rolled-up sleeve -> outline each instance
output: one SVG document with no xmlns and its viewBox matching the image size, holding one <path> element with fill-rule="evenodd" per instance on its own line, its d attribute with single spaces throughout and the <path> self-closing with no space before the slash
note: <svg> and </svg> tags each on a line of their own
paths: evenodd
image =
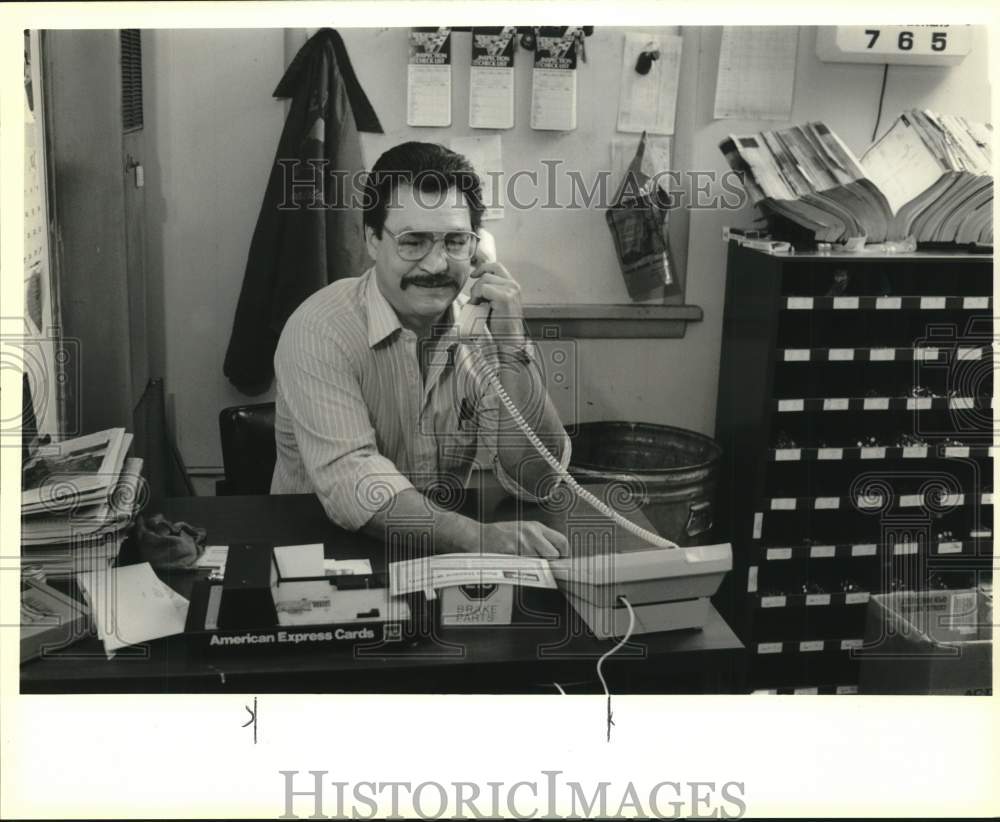
<svg viewBox="0 0 1000 822">
<path fill-rule="evenodd" d="M 289 322 L 275 353 L 275 373 L 279 391 L 287 412 L 302 465 L 328 516 L 339 526 L 354 532 L 362 527 L 397 494 L 413 486 L 392 461 L 379 453 L 370 414 L 362 395 L 357 374 L 349 356 L 332 337 L 307 324 Z"/>
</svg>

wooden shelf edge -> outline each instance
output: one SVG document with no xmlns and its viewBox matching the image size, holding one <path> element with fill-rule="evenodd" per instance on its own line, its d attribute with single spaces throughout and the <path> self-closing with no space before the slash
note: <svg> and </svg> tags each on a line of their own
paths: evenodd
<svg viewBox="0 0 1000 822">
<path fill-rule="evenodd" d="M 701 322 L 704 316 L 703 310 L 698 305 L 642 305 L 620 304 L 592 304 L 588 305 L 528 305 L 523 308 L 532 338 L 540 341 L 557 338 L 683 338 L 688 322 Z"/>
</svg>

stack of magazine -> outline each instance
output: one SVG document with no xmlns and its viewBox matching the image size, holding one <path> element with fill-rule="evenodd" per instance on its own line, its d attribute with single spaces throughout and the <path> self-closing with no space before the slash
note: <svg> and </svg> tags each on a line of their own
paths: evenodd
<svg viewBox="0 0 1000 822">
<path fill-rule="evenodd" d="M 126 457 L 133 437 L 120 427 L 64 441 L 41 449 L 23 464 L 21 518 L 22 565 L 39 567 L 48 575 L 69 575 L 105 568 L 116 559 L 127 530 L 140 506 L 142 459 Z"/>
<path fill-rule="evenodd" d="M 992 126 L 955 116 L 914 109 L 901 115 L 887 132 L 858 159 L 836 134 L 820 122 L 743 136 L 731 135 L 719 146 L 731 168 L 739 172 L 751 200 L 767 216 L 787 219 L 815 235 L 816 242 L 843 242 L 862 237 L 868 244 L 911 239 L 917 243 L 992 246 L 993 184 L 991 158 Z"/>
</svg>

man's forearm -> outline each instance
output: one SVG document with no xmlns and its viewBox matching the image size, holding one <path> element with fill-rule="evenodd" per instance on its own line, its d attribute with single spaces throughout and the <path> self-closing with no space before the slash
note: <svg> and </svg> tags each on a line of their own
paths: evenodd
<svg viewBox="0 0 1000 822">
<path fill-rule="evenodd" d="M 527 424 L 556 459 L 560 457 L 565 431 L 548 395 L 537 366 L 517 360 L 509 366 L 500 368 L 500 380 L 505 390 Z M 497 451 L 505 472 L 523 487 L 534 492 L 538 496 L 546 496 L 558 477 L 517 424 L 501 401 L 499 411 L 499 425 Z M 499 356 L 502 363 L 511 355 L 501 348 Z"/>
<path fill-rule="evenodd" d="M 387 537 L 394 532 L 403 536 L 414 535 L 416 545 L 427 535 L 435 553 L 479 551 L 481 523 L 452 511 L 445 510 L 435 505 L 423 494 L 415 488 L 408 488 L 398 494 L 382 509 L 374 515 L 362 529 L 366 535 L 382 541 L 388 547 Z"/>
</svg>

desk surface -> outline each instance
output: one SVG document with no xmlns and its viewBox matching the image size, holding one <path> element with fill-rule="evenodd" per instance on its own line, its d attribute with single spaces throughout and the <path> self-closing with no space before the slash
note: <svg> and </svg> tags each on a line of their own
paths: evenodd
<svg viewBox="0 0 1000 822">
<path fill-rule="evenodd" d="M 438 628 L 437 638 L 387 651 L 384 645 L 373 654 L 360 649 L 290 649 L 262 654 L 202 655 L 192 652 L 181 635 L 122 650 L 112 661 L 106 659 L 99 641 L 94 636 L 21 667 L 22 693 L 182 692 L 216 691 L 381 693 L 386 692 L 490 693 L 557 692 L 552 683 L 559 682 L 568 693 L 596 691 L 595 661 L 615 643 L 594 638 L 558 592 L 523 589 L 532 621 L 524 625 Z M 160 508 L 167 519 L 207 528 L 209 545 L 256 541 L 283 544 L 323 542 L 327 557 L 369 558 L 375 570 L 386 568 L 381 543 L 334 527 L 313 494 L 257 497 L 196 497 L 168 499 Z M 614 690 L 646 693 L 732 689 L 728 675 L 739 675 L 744 664 L 742 643 L 713 608 L 704 628 L 637 636 L 604 663 L 604 672 Z M 557 527 L 585 516 L 577 510 L 542 511 L 485 491 L 467 493 L 461 509 L 486 521 L 524 516 L 542 519 Z M 161 573 L 165 581 L 186 597 L 199 576 L 198 572 Z"/>
</svg>

